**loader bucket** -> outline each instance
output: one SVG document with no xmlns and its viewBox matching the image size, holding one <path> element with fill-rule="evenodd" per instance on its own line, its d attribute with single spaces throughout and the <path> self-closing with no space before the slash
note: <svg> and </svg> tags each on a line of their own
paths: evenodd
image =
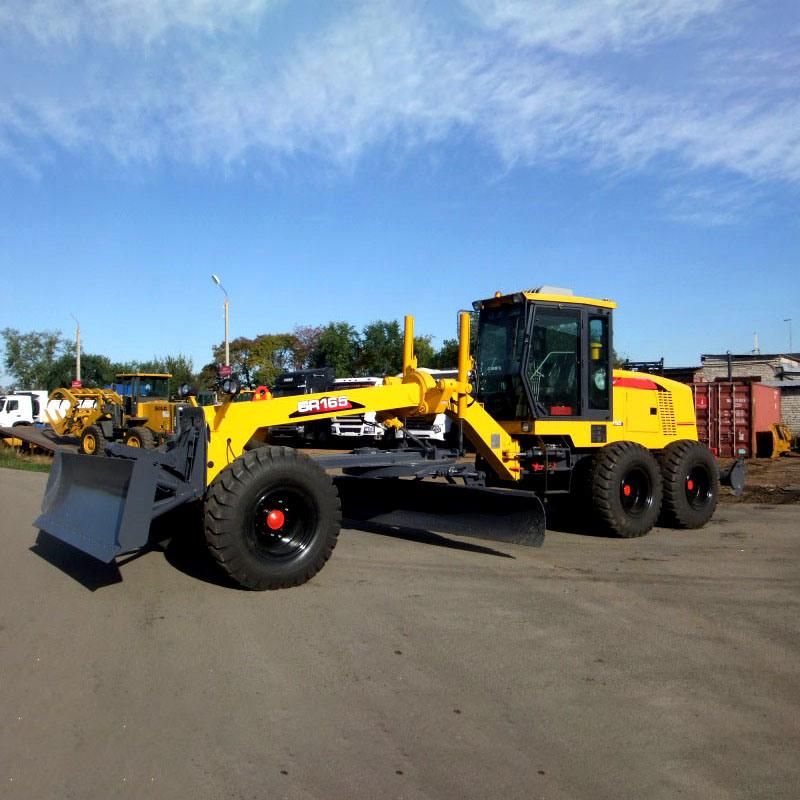
<svg viewBox="0 0 800 800">
<path fill-rule="evenodd" d="M 527 492 L 510 492 L 500 489 L 466 487 L 428 481 L 342 477 L 335 480 L 342 502 L 342 514 L 347 519 L 410 528 L 497 541 L 502 543 L 541 546 L 544 540 L 545 526 L 545 514 L 542 502 L 535 494 Z"/>
<path fill-rule="evenodd" d="M 139 549 L 147 544 L 156 488 L 156 471 L 145 460 L 130 460 L 118 458 L 101 458 L 56 451 L 42 504 L 42 513 L 33 524 L 49 534 L 106 563 L 110 562 L 118 555 Z"/>
</svg>

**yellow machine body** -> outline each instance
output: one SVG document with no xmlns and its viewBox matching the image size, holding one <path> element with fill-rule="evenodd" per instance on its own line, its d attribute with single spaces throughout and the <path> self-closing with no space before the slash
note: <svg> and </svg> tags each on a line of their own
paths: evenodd
<svg viewBox="0 0 800 800">
<path fill-rule="evenodd" d="M 384 378 L 381 385 L 264 399 L 260 402 L 236 402 L 237 381 L 224 381 L 225 403 L 188 409 L 178 416 L 177 434 L 167 447 L 145 454 L 130 446 L 109 445 L 106 463 L 76 455 L 58 454 L 37 526 L 105 562 L 147 544 L 151 519 L 188 502 L 202 501 L 209 551 L 232 580 L 249 589 L 284 588 L 306 582 L 324 565 L 335 545 L 352 479 L 362 487 L 359 505 L 350 507 L 362 519 L 443 530 L 538 546 L 544 538 L 545 498 L 563 495 L 593 515 L 599 529 L 627 538 L 646 534 L 657 522 L 684 528 L 702 527 L 714 512 L 721 475 L 710 451 L 698 442 L 691 391 L 681 384 L 648 374 L 612 370 L 612 301 L 572 296 L 568 291 L 538 290 L 480 300 L 476 354 L 470 353 L 470 312 L 460 312 L 457 377 L 437 378 L 417 365 L 412 317 L 406 317 L 401 376 Z M 313 459 L 291 448 L 267 446 L 270 428 L 369 413 L 390 429 L 403 428 L 407 419 L 445 413 L 456 422 L 460 445 L 463 436 L 477 451 L 475 462 L 462 458 L 463 450 L 416 441 L 409 430 L 396 451 L 367 448 Z M 140 392 L 135 413 L 162 432 L 169 403 Z M 435 492 L 409 493 L 408 488 L 424 485 Z M 339 486 L 326 470 L 342 470 Z M 451 500 L 433 494 L 443 487 Z M 82 514 L 88 503 L 96 513 Z M 464 486 L 447 486 L 461 478 Z"/>
<path fill-rule="evenodd" d="M 130 390 L 123 395 L 131 398 L 131 403 L 126 408 L 126 425 L 140 425 L 150 429 L 161 438 L 172 434 L 175 429 L 176 404 L 169 402 L 169 385 L 172 375 L 167 373 L 121 373 L 116 376 L 116 380 Z"/>
<path fill-rule="evenodd" d="M 772 447 L 771 458 L 776 459 L 784 455 L 790 454 L 792 450 L 792 437 L 791 430 L 785 425 L 777 423 L 773 423 L 770 430 L 772 438 Z"/>
<path fill-rule="evenodd" d="M 508 433 L 516 437 L 523 435 L 544 436 L 566 436 L 576 448 L 593 448 L 617 441 L 634 441 L 651 450 L 661 450 L 675 440 L 698 440 L 693 397 L 690 387 L 663 377 L 620 370 L 612 370 L 612 399 L 613 419 L 607 422 L 552 420 L 511 421 L 500 423 Z M 601 444 L 592 440 L 592 427 L 600 425 L 606 430 L 605 441 Z"/>
<path fill-rule="evenodd" d="M 521 478 L 519 458 L 523 446 L 531 442 L 562 439 L 578 450 L 592 450 L 619 441 L 632 441 L 656 452 L 679 440 L 698 440 L 691 390 L 686 386 L 659 376 L 614 370 L 608 420 L 553 418 L 496 419 L 474 395 L 470 377 L 475 362 L 470 352 L 470 314 L 460 313 L 459 347 L 459 373 L 456 379 L 435 379 L 427 372 L 418 369 L 413 349 L 413 317 L 406 317 L 402 378 L 387 377 L 380 386 L 271 399 L 260 403 L 226 403 L 204 408 L 210 433 L 208 449 L 208 482 L 243 453 L 246 444 L 253 438 L 266 441 L 271 426 L 301 421 L 315 421 L 375 411 L 378 420 L 389 427 L 402 427 L 404 418 L 444 413 L 463 423 L 464 435 L 500 480 L 515 482 Z M 525 292 L 489 299 L 488 304 L 535 303 L 540 307 L 580 307 L 614 309 L 614 302 L 566 295 Z M 590 357 L 599 356 L 602 348 L 592 347 Z"/>
<path fill-rule="evenodd" d="M 115 391 L 106 389 L 76 388 L 57 388 L 50 394 L 46 414 L 49 423 L 59 436 L 81 436 L 85 429 L 103 419 L 110 419 L 114 413 L 114 409 L 121 409 L 124 401 Z"/>
<path fill-rule="evenodd" d="M 81 437 L 90 426 L 99 425 L 106 429 L 107 438 L 122 438 L 128 428 L 138 426 L 149 428 L 161 442 L 175 431 L 175 419 L 177 404 L 169 401 L 168 386 L 172 375 L 165 373 L 132 372 L 116 374 L 116 383 L 123 387 L 122 394 L 110 389 L 76 388 L 58 388 L 51 393 L 48 404 L 52 408 L 47 413 L 48 421 L 58 435 Z"/>
</svg>

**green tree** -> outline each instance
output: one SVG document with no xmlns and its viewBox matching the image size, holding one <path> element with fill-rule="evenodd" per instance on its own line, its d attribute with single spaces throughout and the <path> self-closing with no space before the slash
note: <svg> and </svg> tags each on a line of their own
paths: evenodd
<svg viewBox="0 0 800 800">
<path fill-rule="evenodd" d="M 84 387 L 89 388 L 100 388 L 112 384 L 118 368 L 106 356 L 95 354 L 81 353 L 81 380 Z M 48 391 L 61 387 L 70 387 L 72 381 L 75 377 L 75 354 L 67 353 L 59 357 L 51 366 L 45 378 L 45 384 Z"/>
<path fill-rule="evenodd" d="M 67 345 L 59 331 L 32 331 L 24 333 L 12 328 L 5 328 L 0 332 L 4 341 L 4 367 L 20 388 L 33 389 L 40 388 L 46 384 L 49 372 Z"/>
<path fill-rule="evenodd" d="M 323 330 L 322 326 L 299 326 L 294 329 L 293 334 L 294 338 L 293 355 L 294 369 L 302 369 L 310 366 L 311 355 L 317 346 Z"/>
<path fill-rule="evenodd" d="M 213 390 L 216 386 L 218 382 L 218 374 L 219 364 L 212 362 L 203 366 L 196 377 L 196 387 L 198 391 L 206 391 Z"/>
<path fill-rule="evenodd" d="M 177 389 L 183 384 L 195 385 L 197 377 L 194 372 L 193 362 L 191 358 L 180 353 L 176 355 L 168 355 L 163 358 L 164 371 L 172 375 L 171 388 L 171 392 L 177 392 Z"/>
<path fill-rule="evenodd" d="M 442 369 L 455 368 L 458 364 L 458 356 L 459 344 L 457 339 L 445 339 L 440 348 L 436 353 L 434 358 L 435 368 Z"/>
<path fill-rule="evenodd" d="M 402 365 L 403 334 L 397 321 L 383 321 L 379 320 L 365 326 L 362 336 L 362 346 L 358 366 L 362 375 L 392 375 L 400 372 Z"/>
<path fill-rule="evenodd" d="M 229 346 L 231 366 L 234 374 L 238 376 L 243 386 L 252 387 L 260 385 L 272 386 L 276 376 L 285 370 L 292 368 L 294 364 L 296 339 L 292 333 L 281 333 L 279 334 L 262 334 L 254 338 L 240 337 L 230 342 Z M 214 347 L 213 352 L 217 364 L 222 364 L 224 360 L 224 343 Z"/>
<path fill-rule="evenodd" d="M 276 376 L 294 367 L 295 351 L 296 340 L 294 335 L 289 333 L 281 334 L 261 334 L 254 341 L 253 350 L 256 367 L 252 376 L 253 386 L 262 385 L 273 386 Z"/>
<path fill-rule="evenodd" d="M 245 337 L 239 337 L 229 342 L 230 363 L 233 371 L 239 378 L 245 386 L 253 385 L 254 376 L 258 369 L 257 355 L 254 351 L 255 340 Z M 213 348 L 213 356 L 217 364 L 223 364 L 225 351 L 224 344 L 219 344 Z"/>
<path fill-rule="evenodd" d="M 414 337 L 414 348 L 417 359 L 418 366 L 429 368 L 436 368 L 436 353 L 432 344 L 432 337 L 428 335 Z"/>
<path fill-rule="evenodd" d="M 322 328 L 316 342 L 307 359 L 307 366 L 315 368 L 328 366 L 333 368 L 337 377 L 351 377 L 357 375 L 360 344 L 357 330 L 347 322 L 332 322 Z"/>
</svg>

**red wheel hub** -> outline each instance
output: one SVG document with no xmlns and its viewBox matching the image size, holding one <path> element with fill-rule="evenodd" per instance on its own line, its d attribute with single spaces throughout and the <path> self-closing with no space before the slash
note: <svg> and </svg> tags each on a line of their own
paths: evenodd
<svg viewBox="0 0 800 800">
<path fill-rule="evenodd" d="M 694 481 L 690 478 L 688 479 L 687 480 L 686 487 L 688 491 L 693 491 L 694 489 Z"/>
<path fill-rule="evenodd" d="M 627 484 L 623 484 L 623 493 L 625 497 L 629 497 L 631 495 L 632 491 L 631 486 Z"/>
<path fill-rule="evenodd" d="M 285 516 L 284 512 L 278 509 L 273 509 L 266 514 L 266 525 L 272 530 L 279 530 L 285 525 Z"/>
</svg>

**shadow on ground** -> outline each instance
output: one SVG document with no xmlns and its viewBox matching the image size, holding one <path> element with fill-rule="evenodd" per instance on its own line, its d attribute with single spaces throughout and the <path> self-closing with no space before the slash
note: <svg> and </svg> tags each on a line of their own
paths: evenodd
<svg viewBox="0 0 800 800">
<path fill-rule="evenodd" d="M 31 552 L 40 557 L 91 591 L 119 583 L 123 580 L 119 567 L 121 562 L 106 564 L 53 537 L 44 531 L 40 531 L 34 545 L 30 548 Z"/>
<path fill-rule="evenodd" d="M 471 493 L 460 487 L 421 485 L 406 481 L 378 481 L 362 479 L 336 479 L 343 505 L 343 527 L 368 534 L 401 539 L 423 545 L 500 558 L 515 558 L 512 548 L 500 549 L 480 542 L 486 541 L 506 545 L 540 546 L 544 539 L 544 516 L 537 502 L 529 498 L 509 498 L 489 493 Z M 155 520 L 151 526 L 149 544 L 145 549 L 107 565 L 41 531 L 31 551 L 92 591 L 122 582 L 124 564 L 149 552 L 160 551 L 173 568 L 196 580 L 226 588 L 239 589 L 218 567 L 208 551 L 204 537 L 201 503 L 179 508 Z M 607 536 L 586 521 L 567 504 L 549 503 L 547 509 L 548 530 L 595 538 Z"/>
</svg>

